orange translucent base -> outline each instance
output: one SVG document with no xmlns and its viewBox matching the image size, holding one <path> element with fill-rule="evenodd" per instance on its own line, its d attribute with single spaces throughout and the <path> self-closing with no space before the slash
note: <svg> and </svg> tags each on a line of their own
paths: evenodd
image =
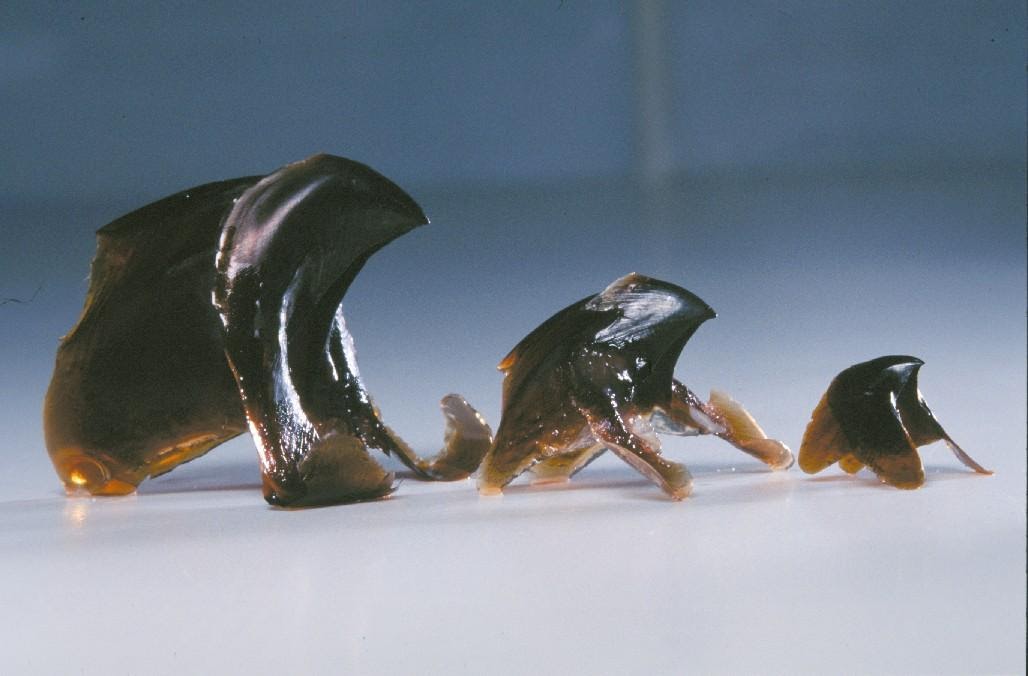
<svg viewBox="0 0 1028 676">
<path fill-rule="evenodd" d="M 90 456 L 74 452 L 66 453 L 57 458 L 53 458 L 55 468 L 69 495 L 85 493 L 93 495 L 127 495 L 136 491 L 138 481 L 113 471 L 109 464 Z"/>
<path fill-rule="evenodd" d="M 147 464 L 141 467 L 131 468 L 109 456 L 88 453 L 79 448 L 64 448 L 51 455 L 52 462 L 69 495 L 84 494 L 104 496 L 130 495 L 144 479 L 166 473 L 182 463 L 198 458 L 227 437 L 210 434 L 204 434 L 186 439 L 155 454 Z"/>
</svg>

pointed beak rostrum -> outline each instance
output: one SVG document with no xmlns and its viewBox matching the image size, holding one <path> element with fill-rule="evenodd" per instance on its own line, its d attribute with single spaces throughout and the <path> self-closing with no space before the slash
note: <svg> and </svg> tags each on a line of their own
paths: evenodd
<svg viewBox="0 0 1028 676">
<path fill-rule="evenodd" d="M 896 358 L 904 360 L 901 365 L 905 366 L 910 373 L 916 373 L 920 367 L 924 365 L 925 362 L 919 358 L 910 356 L 902 356 Z"/>
<path fill-rule="evenodd" d="M 385 179 L 391 189 L 386 191 L 388 195 L 388 201 L 394 212 L 408 223 L 411 228 L 429 224 L 430 220 L 416 201 L 398 186 L 387 179 Z"/>
<path fill-rule="evenodd" d="M 685 321 L 688 327 L 688 331 L 690 335 L 706 322 L 717 317 L 716 311 L 696 295 L 680 287 L 673 287 L 681 304 L 681 308 L 678 313 Z"/>
<path fill-rule="evenodd" d="M 857 387 L 861 389 L 873 390 L 882 388 L 900 392 L 912 379 L 916 387 L 916 378 L 918 370 L 924 363 L 920 358 L 904 355 L 889 355 L 855 365 L 840 373 L 837 380 L 844 382 L 850 387 Z"/>
<path fill-rule="evenodd" d="M 716 316 L 714 310 L 696 295 L 677 285 L 635 273 L 631 273 L 616 280 L 588 303 L 587 307 L 600 311 L 616 310 L 621 317 L 597 337 L 601 339 L 638 339 L 644 336 L 662 336 L 661 341 L 684 335 L 686 339 L 704 322 Z"/>
<path fill-rule="evenodd" d="M 391 180 L 365 164 L 337 156 L 321 154 L 296 163 L 297 167 L 303 166 L 309 174 L 321 173 L 330 177 L 340 195 L 347 198 L 346 202 L 355 206 L 359 205 L 388 215 L 388 222 L 405 232 L 418 226 L 428 224 L 429 220 L 419 204 L 407 193 Z"/>
<path fill-rule="evenodd" d="M 400 187 L 384 176 L 367 167 L 361 165 L 354 170 L 355 180 L 351 180 L 352 188 L 359 196 L 359 200 L 370 206 L 375 210 L 388 215 L 388 219 L 394 226 L 407 231 L 423 225 L 429 224 L 430 220 L 416 201 Z"/>
<path fill-rule="evenodd" d="M 709 320 L 717 318 L 717 312 L 712 308 L 701 301 L 698 302 L 703 307 L 696 307 L 694 311 L 696 318 L 697 326 Z"/>
</svg>

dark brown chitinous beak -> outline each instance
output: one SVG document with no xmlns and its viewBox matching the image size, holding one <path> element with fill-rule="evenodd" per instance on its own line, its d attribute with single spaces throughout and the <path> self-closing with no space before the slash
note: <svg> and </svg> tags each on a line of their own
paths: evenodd
<svg viewBox="0 0 1028 676">
<path fill-rule="evenodd" d="M 355 351 L 339 305 L 349 286 L 368 258 L 382 246 L 428 221 L 418 204 L 394 183 L 363 164 L 339 157 L 319 154 L 262 177 L 248 177 L 193 187 L 135 211 L 100 229 L 85 306 L 77 325 L 62 339 L 43 411 L 47 444 L 55 469 L 67 488 L 99 495 L 131 493 L 144 478 L 164 473 L 249 428 L 259 451 L 266 499 L 275 505 L 300 506 L 368 499 L 390 493 L 394 479 L 368 453 L 369 448 L 395 454 L 421 478 L 456 479 L 474 471 L 492 440 L 488 427 L 465 401 L 451 395 L 442 401 L 449 429 L 445 451 L 432 462 L 418 457 L 381 420 L 355 369 Z"/>
<path fill-rule="evenodd" d="M 849 367 L 837 375 L 813 412 L 802 441 L 799 453 L 799 466 L 807 473 L 816 473 L 837 462 L 847 472 L 852 474 L 867 466 L 885 483 L 904 489 L 916 489 L 925 482 L 925 472 L 916 448 L 943 439 L 961 462 L 979 474 L 992 474 L 971 458 L 954 442 L 934 416 L 918 389 L 917 374 L 924 362 L 916 357 L 895 355 L 881 357 Z"/>
<path fill-rule="evenodd" d="M 656 432 L 685 435 L 716 434 L 775 468 L 789 467 L 793 456 L 783 444 L 767 438 L 751 416 L 729 396 L 715 392 L 706 404 L 673 377 L 674 367 L 685 344 L 702 323 L 716 316 L 712 309 L 696 295 L 674 284 L 632 273 L 617 280 L 600 293 L 588 296 L 560 311 L 523 339 L 498 365 L 504 373 L 502 417 L 493 446 L 487 454 L 479 474 L 479 492 L 494 495 L 521 473 L 530 469 L 540 482 L 565 481 L 605 450 L 611 450 L 679 501 L 691 491 L 691 478 L 685 466 L 663 458 Z"/>
</svg>

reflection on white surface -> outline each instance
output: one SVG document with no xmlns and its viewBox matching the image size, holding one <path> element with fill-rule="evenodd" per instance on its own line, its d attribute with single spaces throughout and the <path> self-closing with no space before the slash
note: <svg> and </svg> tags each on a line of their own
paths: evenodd
<svg viewBox="0 0 1028 676">
<path fill-rule="evenodd" d="M 89 510 L 90 498 L 73 498 L 69 497 L 66 501 L 63 512 L 66 525 L 71 528 L 81 528 L 85 526 Z"/>
<path fill-rule="evenodd" d="M 0 503 L 0 555 L 4 564 L 3 613 L 0 623 L 5 667 L 12 673 L 129 673 L 144 663 L 152 673 L 217 672 L 492 673 L 1017 673 L 1024 668 L 1024 475 L 1006 465 L 996 477 L 975 476 L 934 446 L 924 450 L 929 477 L 923 490 L 908 492 L 884 487 L 865 471 L 853 478 L 834 470 L 812 477 L 793 471 L 773 473 L 724 444 L 693 438 L 669 443 L 666 452 L 688 463 L 696 481 L 693 497 L 677 504 L 613 456 L 600 459 L 565 486 L 534 487 L 519 481 L 501 498 L 480 498 L 470 481 L 436 485 L 406 478 L 394 497 L 376 502 L 301 511 L 272 510 L 262 502 L 253 451 L 240 444 L 153 481 L 136 497 L 103 499 L 53 497 Z M 110 654 L 111 658 L 84 664 L 81 655 Z"/>
</svg>

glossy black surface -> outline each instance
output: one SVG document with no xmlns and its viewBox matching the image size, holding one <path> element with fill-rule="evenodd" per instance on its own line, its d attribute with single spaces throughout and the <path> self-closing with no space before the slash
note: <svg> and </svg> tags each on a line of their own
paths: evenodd
<svg viewBox="0 0 1028 676">
<path fill-rule="evenodd" d="M 949 436 L 935 417 L 919 391 L 917 375 L 924 362 L 915 356 L 889 355 L 856 364 L 839 373 L 830 384 L 821 404 L 814 412 L 800 451 L 800 465 L 806 472 L 815 473 L 838 461 L 847 472 L 854 473 L 864 466 L 869 467 L 885 482 L 900 488 L 917 488 L 925 482 L 925 472 L 917 448 L 943 439 L 962 463 L 979 473 L 990 473 L 967 455 Z"/>
<path fill-rule="evenodd" d="M 917 381 L 917 372 L 924 362 L 916 357 L 904 356 L 885 356 L 852 366 L 839 374 L 829 388 L 827 396 L 831 410 L 851 446 L 863 449 L 863 454 L 869 459 L 876 455 L 902 455 L 911 451 L 905 428 L 909 427 L 924 436 L 937 424 L 932 417 L 923 413 L 919 404 Z M 935 434 L 927 443 L 941 438 L 941 434 Z"/>
<path fill-rule="evenodd" d="M 266 499 L 275 504 L 313 504 L 381 495 L 391 491 L 392 477 L 366 454 L 365 446 L 397 453 L 399 443 L 380 422 L 354 369 L 353 345 L 340 309 L 341 298 L 369 256 L 391 240 L 428 221 L 417 204 L 396 185 L 366 167 L 341 158 L 318 156 L 288 166 L 262 180 L 238 200 L 226 218 L 217 257 L 217 277 L 213 294 L 224 328 L 225 350 L 237 381 L 263 464 Z"/>
<path fill-rule="evenodd" d="M 421 459 L 383 424 L 356 371 L 354 347 L 339 305 L 349 286 L 368 258 L 385 244 L 428 221 L 419 206 L 398 186 L 365 165 L 339 157 L 320 155 L 288 165 L 264 178 L 250 177 L 192 188 L 131 213 L 101 229 L 83 318 L 61 344 L 45 408 L 46 442 L 56 469 L 69 489 L 82 488 L 94 494 L 130 493 L 144 478 L 165 472 L 249 427 L 260 454 L 266 499 L 276 505 L 298 506 L 368 499 L 391 492 L 394 478 L 368 455 L 369 448 L 395 454 L 420 477 L 446 479 L 468 476 L 488 448 L 489 428 L 461 398 L 446 398 L 443 408 L 452 431 L 446 451 L 433 462 Z"/>
<path fill-rule="evenodd" d="M 671 284 L 633 274 L 620 279 L 600 294 L 584 298 L 554 315 L 522 340 L 500 365 L 508 373 L 504 383 L 504 417 L 497 432 L 498 441 L 506 437 L 511 429 L 525 426 L 538 429 L 560 426 L 560 422 L 584 409 L 595 409 L 598 415 L 610 415 L 614 409 L 627 407 L 650 408 L 658 404 L 669 405 L 674 367 L 686 342 L 701 324 L 717 314 L 694 294 Z"/>
<path fill-rule="evenodd" d="M 737 435 L 731 412 L 703 402 L 673 377 L 674 367 L 686 343 L 702 323 L 717 315 L 703 300 L 677 285 L 633 273 L 617 280 L 600 293 L 583 299 L 555 314 L 522 340 L 498 366 L 504 371 L 503 414 L 493 448 L 486 457 L 480 475 L 480 491 L 494 493 L 520 473 L 540 463 L 533 471 L 546 480 L 566 479 L 604 450 L 611 449 L 676 499 L 685 498 L 692 482 L 684 466 L 661 458 L 657 431 L 675 434 L 715 433 L 741 446 L 757 438 L 768 442 L 754 422 L 746 435 Z M 774 449 L 748 450 L 771 464 L 781 463 L 789 451 L 779 444 Z"/>
</svg>

